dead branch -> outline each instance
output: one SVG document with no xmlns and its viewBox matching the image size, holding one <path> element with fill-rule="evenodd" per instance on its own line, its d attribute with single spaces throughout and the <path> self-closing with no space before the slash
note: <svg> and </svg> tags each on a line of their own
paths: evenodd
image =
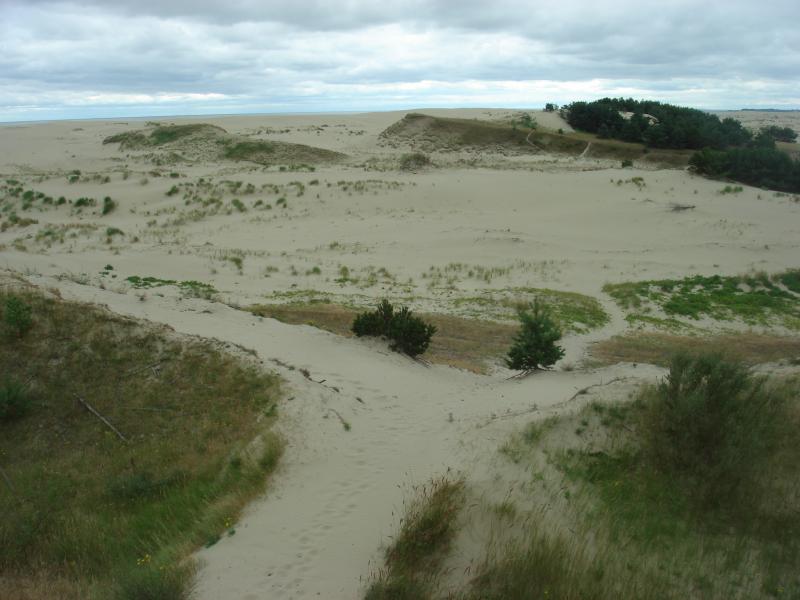
<svg viewBox="0 0 800 600">
<path fill-rule="evenodd" d="M 104 423 L 108 427 L 124 442 L 128 442 L 127 438 L 112 424 L 101 414 L 96 410 L 82 398 L 80 396 L 76 396 L 77 400 L 88 410 Z"/>
</svg>

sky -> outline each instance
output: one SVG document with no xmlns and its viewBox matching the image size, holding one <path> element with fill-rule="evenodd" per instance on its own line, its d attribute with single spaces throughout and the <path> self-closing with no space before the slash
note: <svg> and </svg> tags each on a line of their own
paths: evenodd
<svg viewBox="0 0 800 600">
<path fill-rule="evenodd" d="M 655 99 L 704 109 L 800 108 L 800 0 L 611 0 L 527 0 L 336 0 L 80 0 L 70 1 L 0 0 L 0 121 L 244 113 L 284 113 L 362 111 L 436 107 L 486 107 L 541 108 L 546 102 L 562 103 L 613 96 Z"/>
</svg>

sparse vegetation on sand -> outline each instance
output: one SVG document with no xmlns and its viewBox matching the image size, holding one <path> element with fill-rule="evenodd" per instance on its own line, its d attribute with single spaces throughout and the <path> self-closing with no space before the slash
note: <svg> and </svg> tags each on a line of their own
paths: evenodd
<svg viewBox="0 0 800 600">
<path fill-rule="evenodd" d="M 103 144 L 119 143 L 122 149 L 137 149 L 149 146 L 159 146 L 177 141 L 183 138 L 200 134 L 206 134 L 210 133 L 216 135 L 228 133 L 223 129 L 213 125 L 201 123 L 178 125 L 158 125 L 148 130 L 142 131 L 125 132 L 107 137 L 103 140 Z"/>
<path fill-rule="evenodd" d="M 193 573 L 189 556 L 195 549 L 234 532 L 232 526 L 243 506 L 263 489 L 266 474 L 275 467 L 283 442 L 269 430 L 280 394 L 279 379 L 230 355 L 215 342 L 179 339 L 167 330 L 113 315 L 95 306 L 67 302 L 32 289 L 14 293 L 33 310 L 31 335 L 0 346 L 0 396 L 7 407 L 24 397 L 27 408 L 13 420 L 0 419 L 0 467 L 2 471 L 0 498 L 0 589 L 17 591 L 25 598 L 172 598 L 186 598 Z M 9 292 L 1 292 L 4 316 Z"/>
<path fill-rule="evenodd" d="M 380 137 L 384 144 L 393 145 L 411 143 L 427 151 L 454 151 L 472 148 L 489 149 L 522 154 L 533 154 L 548 152 L 578 156 L 584 154 L 593 158 L 605 158 L 618 160 L 635 159 L 672 166 L 685 166 L 692 151 L 664 149 L 647 150 L 643 144 L 611 139 L 599 139 L 596 135 L 579 132 L 550 131 L 542 127 L 531 128 L 523 123 L 520 129 L 515 122 L 484 121 L 476 119 L 462 119 L 438 117 L 416 113 L 408 113 L 405 117 L 382 132 Z"/>
<path fill-rule="evenodd" d="M 431 163 L 430 157 L 426 154 L 419 152 L 403 154 L 400 159 L 400 169 L 406 171 L 415 171 L 419 169 L 430 165 Z"/>
<path fill-rule="evenodd" d="M 488 361 L 500 360 L 510 345 L 517 326 L 475 319 L 426 313 L 421 315 L 427 321 L 437 328 L 425 355 L 426 360 L 439 364 L 444 364 L 480 373 L 486 372 Z M 359 313 L 358 309 L 323 301 L 282 304 L 259 304 L 246 308 L 254 314 L 273 318 L 291 324 L 311 325 L 344 336 L 352 336 L 352 323 Z"/>
<path fill-rule="evenodd" d="M 678 280 L 657 280 L 605 285 L 603 291 L 611 295 L 622 308 L 645 313 L 657 308 L 670 317 L 680 317 L 695 320 L 704 317 L 722 321 L 739 319 L 749 324 L 768 324 L 775 321 L 787 328 L 800 329 L 800 277 L 797 270 L 789 270 L 775 275 L 760 274 L 737 276 L 693 276 Z"/>
<path fill-rule="evenodd" d="M 795 567 L 800 559 L 800 449 L 795 442 L 795 431 L 800 424 L 799 379 L 765 379 L 752 375 L 745 367 L 712 355 L 674 357 L 664 381 L 632 393 L 631 401 L 587 402 L 581 411 L 531 423 L 514 441 L 512 451 L 506 452 L 524 478 L 513 503 L 470 509 L 483 511 L 481 516 L 471 515 L 471 523 L 495 516 L 482 539 L 470 533 L 470 545 L 484 541 L 483 557 L 469 562 L 470 578 L 455 580 L 436 567 L 457 558 L 454 553 L 435 563 L 432 571 L 419 568 L 404 573 L 392 587 L 390 564 L 365 598 L 455 598 L 461 600 L 527 600 L 531 598 L 610 600 L 676 600 L 694 596 L 710 599 L 796 597 L 800 592 L 800 578 Z M 466 497 L 466 506 L 481 507 L 479 499 Z"/>
<path fill-rule="evenodd" d="M 313 170 L 307 163 L 334 162 L 342 160 L 344 155 L 335 151 L 299 144 L 277 141 L 253 140 L 230 134 L 220 127 L 202 123 L 178 125 L 159 125 L 140 131 L 123 132 L 104 139 L 103 144 L 119 143 L 121 150 L 156 150 L 165 146 L 173 150 L 177 149 L 187 156 L 247 161 L 267 165 L 289 165 L 300 166 L 295 170 Z M 185 158 L 172 152 L 166 156 L 163 152 L 152 156 L 157 164 L 176 162 Z"/>
<path fill-rule="evenodd" d="M 183 294 L 192 297 L 197 297 L 207 299 L 211 299 L 219 292 L 210 284 L 192 280 L 181 281 L 162 279 L 150 276 L 143 277 L 134 275 L 126 278 L 126 280 L 134 289 L 150 289 L 165 286 L 174 286 L 180 289 Z"/>
<path fill-rule="evenodd" d="M 365 596 L 365 600 L 424 600 L 431 597 L 429 576 L 435 572 L 454 537 L 457 530 L 457 518 L 464 501 L 464 481 L 442 477 L 433 480 L 413 490 L 415 494 L 407 503 L 399 531 L 394 541 L 385 552 L 385 566 L 376 575 Z"/>
</svg>

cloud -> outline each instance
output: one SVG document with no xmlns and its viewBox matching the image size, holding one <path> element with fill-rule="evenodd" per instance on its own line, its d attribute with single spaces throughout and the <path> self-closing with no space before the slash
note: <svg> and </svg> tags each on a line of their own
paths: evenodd
<svg viewBox="0 0 800 600">
<path fill-rule="evenodd" d="M 254 110 L 354 109 L 381 108 L 405 102 L 415 106 L 448 102 L 459 105 L 560 102 L 619 93 L 670 100 L 685 98 L 697 106 L 726 107 L 762 104 L 800 106 L 800 32 L 795 25 L 800 14 L 797 2 L 774 1 L 767 7 L 750 2 L 707 3 L 634 1 L 537 3 L 506 0 L 495 2 L 394 1 L 385 6 L 365 1 L 328 2 L 164 0 L 55 2 L 0 0 L 0 119 L 17 118 L 24 113 L 57 115 L 60 106 L 92 115 L 92 107 L 120 106 L 120 115 L 131 105 L 191 112 L 201 106 L 213 111 L 237 110 L 244 105 Z"/>
</svg>

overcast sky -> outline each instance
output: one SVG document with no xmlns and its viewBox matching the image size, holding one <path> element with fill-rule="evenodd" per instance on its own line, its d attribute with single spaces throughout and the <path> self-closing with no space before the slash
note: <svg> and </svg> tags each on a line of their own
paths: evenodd
<svg viewBox="0 0 800 600">
<path fill-rule="evenodd" d="M 0 121 L 69 118 L 224 113 L 353 111 L 442 106 L 540 107 L 545 103 L 623 95 L 663 100 L 703 108 L 775 107 L 800 109 L 800 0 L 615 0 L 485 1 L 357 0 L 78 0 L 74 1 L 0 0 Z"/>
</svg>

